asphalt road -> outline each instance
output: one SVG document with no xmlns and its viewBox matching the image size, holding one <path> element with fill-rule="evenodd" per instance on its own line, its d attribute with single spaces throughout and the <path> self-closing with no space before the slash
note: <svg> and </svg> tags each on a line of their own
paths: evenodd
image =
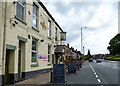
<svg viewBox="0 0 120 86">
<path fill-rule="evenodd" d="M 83 63 L 83 67 L 78 71 L 77 72 L 76 74 L 66 74 L 66 84 L 101 84 L 101 85 L 102 86 L 102 84 L 110 84 L 109 85 L 109 86 L 114 84 L 118 84 L 119 80 L 119 76 L 120 78 L 119 74 L 118 70 L 119 70 L 118 62 L 112 61 L 108 61 L 104 60 L 103 59 L 101 63 L 96 63 L 95 60 L 93 62 L 89 62 L 87 61 Z"/>
</svg>

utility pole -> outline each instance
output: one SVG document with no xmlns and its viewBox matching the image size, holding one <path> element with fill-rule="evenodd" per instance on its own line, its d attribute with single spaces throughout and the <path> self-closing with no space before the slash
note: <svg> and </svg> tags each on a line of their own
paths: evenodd
<svg viewBox="0 0 120 86">
<path fill-rule="evenodd" d="M 82 30 L 84 28 L 81 28 L 81 53 L 85 54 L 84 53 L 83 49 L 84 51 L 83 47 L 84 48 L 82 45 L 83 41 L 82 36 L 83 35 Z M 88 27 L 83 27 L 86 28 Z"/>
<path fill-rule="evenodd" d="M 82 27 L 81 29 L 81 54 L 82 52 Z"/>
</svg>

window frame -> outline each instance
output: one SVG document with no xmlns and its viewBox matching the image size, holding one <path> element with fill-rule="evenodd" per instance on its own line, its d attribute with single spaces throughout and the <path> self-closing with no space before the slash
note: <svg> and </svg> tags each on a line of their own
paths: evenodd
<svg viewBox="0 0 120 86">
<path fill-rule="evenodd" d="M 55 29 L 55 41 L 59 40 L 58 39 L 58 35 L 57 37 L 58 32 L 58 28 L 56 26 Z"/>
<path fill-rule="evenodd" d="M 26 24 L 25 19 L 26 21 L 26 4 L 25 0 L 22 1 L 22 2 L 19 0 L 16 5 L 16 18 L 20 20 L 22 22 Z M 20 6 L 22 8 L 23 12 L 20 10 Z M 19 14 L 20 12 L 22 15 L 21 17 Z M 24 5 L 21 3 L 24 2 Z M 20 5 L 19 9 L 18 6 L 18 5 Z"/>
<path fill-rule="evenodd" d="M 51 46 L 52 45 L 48 44 L 48 62 L 50 62 L 51 52 Z"/>
<path fill-rule="evenodd" d="M 32 64 L 37 64 L 37 60 L 38 48 L 38 39 L 34 38 L 32 38 L 32 42 L 31 55 L 31 60 Z M 33 41 L 36 41 L 36 46 L 34 47 L 36 47 L 34 51 L 33 47 Z M 33 60 L 34 56 L 33 58 L 33 53 L 37 54 L 36 55 L 36 56 L 35 59 L 36 57 L 35 63 Z"/>
<path fill-rule="evenodd" d="M 39 18 L 39 13 L 38 15 L 39 11 L 38 13 L 39 9 L 39 8 L 37 4 L 33 2 L 33 3 L 32 16 L 32 27 L 37 30 L 38 30 L 39 25 L 38 27 L 39 23 L 38 25 L 39 20 L 38 22 Z M 33 23 L 33 19 L 36 19 L 36 25 L 34 27 Z M 36 9 L 36 14 L 34 14 L 34 6 Z"/>
<path fill-rule="evenodd" d="M 52 35 L 51 30 L 51 22 L 52 24 L 51 20 L 48 20 L 48 38 L 52 39 L 51 38 Z"/>
</svg>

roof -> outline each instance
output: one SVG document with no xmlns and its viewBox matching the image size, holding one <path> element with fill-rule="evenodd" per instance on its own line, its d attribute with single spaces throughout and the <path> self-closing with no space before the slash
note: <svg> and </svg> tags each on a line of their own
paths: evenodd
<svg viewBox="0 0 120 86">
<path fill-rule="evenodd" d="M 37 0 L 37 1 L 41 6 L 44 10 L 50 17 L 52 19 L 62 32 L 64 32 L 62 29 L 55 20 L 52 16 L 44 5 L 40 0 Z"/>
<path fill-rule="evenodd" d="M 64 48 L 65 50 L 64 45 L 57 45 L 55 49 L 54 53 L 64 53 L 65 51 L 64 52 Z"/>
</svg>

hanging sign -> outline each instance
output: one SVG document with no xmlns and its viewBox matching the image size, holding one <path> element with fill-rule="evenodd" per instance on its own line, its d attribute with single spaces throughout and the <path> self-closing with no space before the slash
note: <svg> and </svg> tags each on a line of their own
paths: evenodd
<svg viewBox="0 0 120 86">
<path fill-rule="evenodd" d="M 61 41 L 66 41 L 66 32 L 61 32 Z"/>
</svg>

